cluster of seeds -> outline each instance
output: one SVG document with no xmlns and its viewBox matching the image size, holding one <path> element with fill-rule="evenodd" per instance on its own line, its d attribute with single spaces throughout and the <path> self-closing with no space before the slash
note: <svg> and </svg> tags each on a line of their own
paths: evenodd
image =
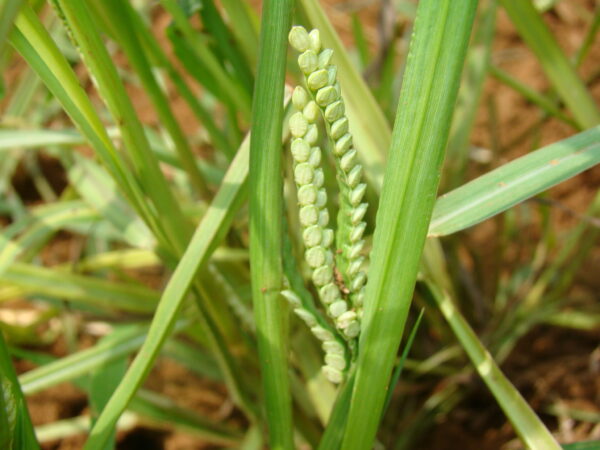
<svg viewBox="0 0 600 450">
<path fill-rule="evenodd" d="M 329 220 L 329 214 L 327 208 L 327 193 L 323 186 L 324 180 L 323 170 L 320 166 L 322 154 L 317 144 L 318 136 L 317 122 L 320 112 L 315 100 L 310 100 L 307 92 L 301 87 L 297 87 L 292 96 L 292 103 L 298 111 L 290 117 L 289 125 L 292 136 L 291 151 L 294 162 L 294 176 L 297 188 L 297 195 L 300 208 L 299 215 L 303 240 L 306 247 L 305 258 L 312 271 L 312 280 L 319 290 L 319 296 L 328 313 L 335 321 L 337 327 L 342 330 L 346 338 L 353 338 L 358 335 L 360 328 L 355 312 L 348 309 L 348 304 L 343 298 L 334 278 L 334 258 L 331 248 L 334 238 L 333 230 L 327 227 Z"/>
<path fill-rule="evenodd" d="M 337 384 L 343 381 L 344 377 L 344 371 L 347 367 L 347 360 L 346 356 L 345 345 L 336 338 L 333 332 L 329 330 L 319 323 L 317 316 L 302 304 L 300 298 L 291 290 L 285 290 L 281 293 L 288 301 L 292 307 L 295 314 L 308 326 L 315 337 L 322 343 L 322 347 L 325 354 L 324 360 L 326 364 L 321 368 L 327 379 L 333 383 Z"/>
<path fill-rule="evenodd" d="M 299 216 L 305 248 L 305 259 L 312 271 L 312 280 L 318 290 L 319 297 L 327 312 L 347 342 L 338 337 L 333 329 L 328 329 L 313 308 L 302 304 L 298 296 L 291 290 L 282 291 L 294 310 L 322 343 L 325 356 L 323 371 L 329 380 L 335 383 L 341 382 L 348 367 L 348 348 L 353 350 L 356 344 L 354 340 L 360 332 L 360 323 L 366 278 L 363 253 L 364 241 L 363 236 L 366 226 L 364 219 L 368 204 L 362 201 L 366 191 L 366 184 L 362 182 L 362 171 L 353 142 L 337 76 L 337 67 L 332 64 L 333 50 L 322 47 L 318 30 L 307 31 L 302 27 L 293 27 L 289 35 L 290 44 L 299 52 L 298 63 L 305 77 L 307 89 L 296 87 L 292 96 L 292 102 L 297 112 L 290 117 L 289 126 L 292 137 L 291 148 L 294 164 L 294 177 L 297 188 L 297 196 L 300 209 Z M 334 232 L 328 225 L 327 194 L 324 188 L 324 174 L 321 166 L 322 152 L 318 145 L 319 133 L 317 123 L 322 116 L 331 142 L 340 194 L 340 201 L 335 244 L 337 251 L 333 251 Z"/>
<path fill-rule="evenodd" d="M 312 110 L 318 108 L 324 118 L 333 144 L 332 148 L 336 163 L 337 178 L 340 189 L 340 205 L 337 228 L 337 249 L 336 266 L 342 278 L 345 287 L 349 292 L 354 309 L 360 314 L 364 296 L 364 286 L 366 282 L 366 274 L 364 270 L 365 259 L 362 255 L 364 244 L 363 236 L 366 226 L 363 219 L 367 210 L 367 204 L 363 200 L 367 186 L 362 181 L 362 167 L 357 159 L 357 151 L 354 147 L 337 76 L 337 67 L 331 63 L 334 51 L 322 47 L 318 30 L 313 30 L 309 33 L 301 26 L 292 27 L 289 37 L 290 44 L 299 52 L 298 63 L 306 78 L 306 84 L 313 100 L 305 104 L 310 106 L 310 113 L 314 114 Z M 303 98 L 305 92 L 298 91 L 298 97 Z"/>
</svg>

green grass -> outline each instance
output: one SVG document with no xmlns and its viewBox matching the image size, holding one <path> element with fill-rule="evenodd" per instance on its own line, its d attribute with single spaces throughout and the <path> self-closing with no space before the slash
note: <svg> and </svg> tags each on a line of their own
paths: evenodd
<svg viewBox="0 0 600 450">
<path fill-rule="evenodd" d="M 591 298 L 573 295 L 570 286 L 597 242 L 600 195 L 595 196 L 570 229 L 555 226 L 552 188 L 600 162 L 600 114 L 590 88 L 576 70 L 589 56 L 599 24 L 598 13 L 588 15 L 582 43 L 571 56 L 560 47 L 531 0 L 426 0 L 394 3 L 405 33 L 396 35 L 380 56 L 370 46 L 368 27 L 360 12 L 348 12 L 356 48 L 348 49 L 317 0 L 266 0 L 259 15 L 246 1 L 162 1 L 151 7 L 138 2 L 55 0 L 47 3 L 0 0 L 0 67 L 5 68 L 0 113 L 0 399 L 0 447 L 34 448 L 47 441 L 85 434 L 85 449 L 113 448 L 117 431 L 140 426 L 180 431 L 204 442 L 244 449 L 309 447 L 323 449 L 416 448 L 435 426 L 475 389 L 470 375 L 481 378 L 525 447 L 535 449 L 559 448 L 560 430 L 549 430 L 501 368 L 521 338 L 541 324 L 578 330 L 598 329 L 600 313 Z M 471 159 L 473 129 L 484 99 L 488 102 L 490 135 L 498 135 L 492 96 L 486 100 L 484 85 L 491 76 L 540 110 L 534 135 L 550 116 L 566 124 L 573 135 L 544 146 L 534 143 L 531 153 L 500 163 L 506 155 L 492 155 L 494 165 L 484 170 Z M 225 386 L 235 419 L 218 422 L 143 384 L 163 359 L 174 361 L 195 376 Z M 504 9 L 552 87 L 539 92 L 495 64 L 493 40 L 498 12 Z M 33 427 L 25 398 L 66 381 L 86 393 L 91 413 Z M 469 241 L 470 229 L 485 221 L 497 227 L 494 262 Z M 594 415 L 556 404 L 543 409 L 585 423 Z M 303 76 L 294 60 L 307 50 L 321 56 Z M 314 30 L 288 49 L 288 33 L 295 24 Z M 34 202 L 12 183 L 24 172 L 39 202 Z M 53 160 L 66 187 L 58 192 L 44 163 Z M 90 348 L 79 348 L 78 337 L 98 328 L 101 335 Z M 50 355 L 43 347 L 60 339 L 67 346 L 66 356 Z M 37 367 L 17 375 L 15 360 L 30 360 Z M 307 85 L 307 98 L 290 97 L 294 84 Z M 25 302 L 32 314 L 12 308 L 14 300 Z M 63 239 L 67 257 L 52 252 Z M 509 252 L 516 247 L 522 252 L 517 261 Z M 527 229 L 536 229 L 537 239 L 527 238 Z"/>
</svg>

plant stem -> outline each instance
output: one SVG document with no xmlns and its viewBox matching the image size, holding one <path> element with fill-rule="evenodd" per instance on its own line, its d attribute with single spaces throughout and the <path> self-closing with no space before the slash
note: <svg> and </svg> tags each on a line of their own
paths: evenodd
<svg viewBox="0 0 600 450">
<path fill-rule="evenodd" d="M 288 378 L 287 310 L 280 296 L 282 285 L 283 187 L 281 164 L 281 144 L 283 120 L 283 103 L 287 42 L 287 35 L 291 22 L 293 0 L 268 0 L 263 3 L 262 27 L 260 38 L 257 75 L 253 105 L 250 151 L 250 247 L 252 289 L 259 353 L 265 398 L 265 405 L 270 438 L 270 449 L 293 449 L 290 387 Z"/>
</svg>

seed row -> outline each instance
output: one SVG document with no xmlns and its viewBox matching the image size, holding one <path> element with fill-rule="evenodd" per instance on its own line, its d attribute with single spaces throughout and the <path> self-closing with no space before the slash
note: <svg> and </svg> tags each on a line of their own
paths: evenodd
<svg viewBox="0 0 600 450">
<path fill-rule="evenodd" d="M 291 143 L 291 152 L 294 162 L 294 176 L 297 189 L 298 202 L 300 207 L 299 218 L 302 229 L 302 236 L 306 248 L 305 258 L 312 271 L 312 279 L 319 292 L 319 296 L 329 316 L 333 318 L 337 326 L 347 338 L 355 338 L 361 329 L 355 312 L 350 310 L 334 280 L 334 259 L 331 247 L 334 237 L 333 230 L 327 227 L 329 220 L 329 213 L 327 207 L 327 193 L 323 186 L 324 180 L 323 170 L 320 166 L 321 162 L 321 149 L 317 146 L 318 130 L 316 122 L 319 116 L 319 109 L 314 100 L 310 100 L 307 92 L 301 87 L 297 87 L 292 96 L 292 102 L 297 111 L 289 119 L 289 126 L 293 139 Z"/>
<path fill-rule="evenodd" d="M 345 346 L 342 342 L 338 341 L 332 332 L 320 324 L 315 314 L 303 306 L 299 297 L 296 293 L 289 289 L 282 291 L 282 295 L 286 298 L 292 307 L 294 312 L 310 329 L 313 334 L 322 344 L 322 348 L 325 354 L 324 359 L 325 363 L 322 368 L 322 372 L 329 381 L 333 383 L 338 384 L 344 380 L 344 371 L 348 365 Z"/>
<path fill-rule="evenodd" d="M 340 209 L 338 217 L 337 247 L 340 252 L 337 258 L 337 266 L 349 291 L 353 305 L 358 312 L 362 309 L 366 279 L 366 272 L 362 269 L 367 259 L 361 254 L 365 243 L 363 236 L 366 225 L 363 219 L 368 207 L 367 203 L 362 201 L 366 191 L 366 184 L 362 182 L 363 169 L 357 159 L 357 151 L 353 146 L 353 142 L 337 76 L 337 67 L 331 63 L 334 50 L 322 47 L 318 30 L 313 30 L 309 33 L 301 26 L 292 27 L 289 37 L 290 44 L 299 52 L 298 63 L 306 78 L 306 84 L 314 101 L 324 117 L 333 145 L 333 153 L 336 160 L 337 177 L 340 188 Z M 310 104 L 306 91 L 296 89 L 297 104 Z"/>
</svg>

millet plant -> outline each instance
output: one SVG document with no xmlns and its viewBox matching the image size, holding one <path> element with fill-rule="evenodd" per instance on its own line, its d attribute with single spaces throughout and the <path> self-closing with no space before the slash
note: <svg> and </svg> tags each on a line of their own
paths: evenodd
<svg viewBox="0 0 600 450">
<path fill-rule="evenodd" d="M 244 449 L 309 447 L 323 449 L 411 448 L 438 415 L 456 405 L 469 389 L 456 383 L 456 374 L 478 374 L 526 447 L 543 450 L 562 447 L 499 367 L 521 336 L 538 323 L 559 323 L 569 282 L 598 236 L 586 222 L 570 230 L 556 257 L 547 256 L 548 236 L 540 241 L 521 302 L 497 307 L 494 325 L 484 329 L 486 347 L 474 331 L 452 267 L 461 241 L 449 236 L 498 215 L 600 162 L 600 111 L 575 69 L 585 58 L 600 22 L 596 13 L 584 44 L 572 60 L 557 45 L 532 0 L 424 0 L 399 2 L 415 15 L 404 38 L 409 44 L 401 69 L 394 61 L 394 46 L 389 47 L 375 90 L 359 75 L 372 59 L 358 15 L 352 20 L 358 58 L 352 59 L 317 0 L 263 0 L 261 20 L 245 0 L 158 1 L 159 8 L 130 0 L 0 0 L 0 68 L 16 64 L 21 76 L 4 76 L 0 148 L 0 211 L 6 225 L 0 233 L 0 303 L 27 298 L 36 320 L 27 324 L 0 323 L 0 448 L 34 449 L 46 441 L 86 432 L 85 450 L 102 449 L 116 445 L 116 432 L 141 425 L 173 428 L 207 442 Z M 574 129 L 573 136 L 524 155 L 466 183 L 470 136 L 484 80 L 488 73 L 514 88 L 548 117 L 555 117 Z M 224 385 L 241 420 L 220 423 L 143 384 L 159 360 L 174 360 L 196 375 Z M 552 83 L 550 92 L 534 92 L 492 64 L 490 54 L 497 9 L 504 8 Z M 91 414 L 33 427 L 25 397 L 62 382 L 71 382 L 88 395 Z M 408 407 L 392 395 L 399 380 L 426 375 L 445 381 L 442 389 Z M 62 231 L 72 237 L 71 258 L 53 265 L 44 264 L 44 252 Z M 19 164 L 25 167 L 42 202 L 29 205 L 10 182 Z M 57 193 L 42 170 L 35 152 L 43 152 L 59 163 L 66 185 Z M 68 355 L 60 357 L 30 349 L 55 341 L 59 335 L 67 343 Z M 147 21 L 156 10 L 170 22 L 164 32 L 169 52 Z M 437 349 L 427 354 L 419 344 L 421 328 L 435 331 Z M 131 86 L 141 91 L 154 118 L 151 126 L 142 116 Z M 399 421 L 410 415 L 414 420 L 397 435 L 385 428 L 386 416 Z M 144 268 L 160 268 L 151 288 L 138 277 Z M 35 362 L 37 367 L 16 376 L 14 358 Z M 93 334 L 95 345 L 78 350 L 77 334 Z M 186 118 L 174 108 L 173 96 L 185 104 Z M 597 196 L 586 215 L 598 216 L 600 202 Z M 188 120 L 201 125 L 201 132 L 188 131 Z M 598 317 L 586 304 L 579 315 Z M 286 86 L 286 73 L 299 84 Z M 445 195 L 436 196 L 441 179 Z"/>
</svg>

